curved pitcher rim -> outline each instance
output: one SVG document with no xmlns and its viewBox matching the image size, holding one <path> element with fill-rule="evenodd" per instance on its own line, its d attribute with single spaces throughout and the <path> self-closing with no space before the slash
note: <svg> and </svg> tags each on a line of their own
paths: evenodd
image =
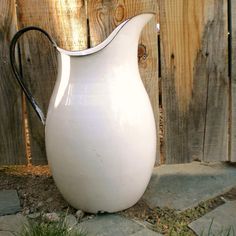
<svg viewBox="0 0 236 236">
<path fill-rule="evenodd" d="M 131 17 L 127 19 L 116 27 L 108 36 L 107 38 L 97 45 L 93 47 L 81 50 L 67 50 L 62 48 L 58 46 L 56 46 L 57 49 L 60 53 L 65 54 L 69 56 L 80 57 L 94 54 L 100 51 L 106 47 L 115 39 L 117 35 L 124 26 L 130 21 L 136 17 L 141 16 L 139 15 L 152 14 L 153 16 L 157 13 L 153 12 L 144 12 L 139 14 L 138 14 Z"/>
</svg>

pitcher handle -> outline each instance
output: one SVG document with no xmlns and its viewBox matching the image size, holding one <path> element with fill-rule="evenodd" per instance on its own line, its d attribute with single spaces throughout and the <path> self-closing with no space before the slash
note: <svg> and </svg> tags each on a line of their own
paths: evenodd
<svg viewBox="0 0 236 236">
<path fill-rule="evenodd" d="M 53 39 L 47 32 L 42 29 L 38 27 L 32 26 L 28 27 L 27 27 L 20 30 L 15 34 L 10 44 L 10 61 L 13 72 L 15 76 L 15 78 L 18 82 L 23 91 L 27 98 L 30 103 L 41 121 L 44 126 L 45 124 L 46 119 L 42 111 L 35 100 L 31 93 L 23 81 L 23 78 L 19 72 L 17 68 L 15 54 L 15 50 L 16 44 L 18 40 L 25 32 L 33 30 L 39 31 L 45 35 L 53 45 L 55 47 L 57 47 L 57 45 L 55 41 Z"/>
</svg>

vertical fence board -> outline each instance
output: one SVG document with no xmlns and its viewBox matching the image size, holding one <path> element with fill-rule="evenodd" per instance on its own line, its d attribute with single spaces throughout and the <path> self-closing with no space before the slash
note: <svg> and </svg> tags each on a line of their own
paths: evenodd
<svg viewBox="0 0 236 236">
<path fill-rule="evenodd" d="M 87 48 L 87 29 L 85 5 L 83 0 L 63 0 L 59 1 L 39 0 L 35 0 L 33 4 L 31 0 L 16 0 L 17 4 L 17 12 L 19 24 L 19 28 L 34 25 L 45 29 L 56 41 L 59 46 L 68 50 L 83 49 Z M 39 104 L 41 105 L 45 114 L 47 110 L 50 98 L 56 78 L 57 68 L 56 52 L 55 51 L 47 40 L 37 32 L 29 32 L 24 38 L 21 43 L 22 63 L 22 67 L 24 78 Z M 35 114 L 32 108 L 28 106 L 30 132 L 31 136 L 31 144 L 32 160 L 33 164 L 39 164 L 46 163 L 45 147 L 44 140 L 44 128 Z"/>
<path fill-rule="evenodd" d="M 134 0 L 125 1 L 123 0 L 102 1 L 98 0 L 88 0 L 88 15 L 90 30 L 90 45 L 95 46 L 101 42 L 111 33 L 113 29 L 125 20 L 135 15 L 139 14 L 143 12 L 157 12 L 157 4 L 155 0 L 142 1 Z M 156 123 L 157 130 L 157 134 L 159 129 L 159 103 L 158 92 L 157 63 L 157 42 L 156 21 L 157 21 L 154 17 L 147 25 L 144 29 L 140 38 L 139 44 L 146 47 L 147 56 L 146 58 L 141 49 L 140 52 L 139 68 L 142 80 L 149 96 L 151 101 L 154 112 Z M 159 164 L 159 139 L 157 135 L 157 162 Z"/>
<path fill-rule="evenodd" d="M 16 30 L 16 22 L 15 5 L 13 0 L 1 0 L 0 3 L 0 59 L 1 57 L 0 66 L 0 112 L 1 116 L 0 131 L 0 164 L 26 164 L 25 150 L 24 137 L 22 125 L 23 124 L 22 117 L 22 107 L 21 92 L 14 80 L 9 61 L 9 43 L 13 35 Z"/>
<path fill-rule="evenodd" d="M 203 161 L 228 161 L 228 148 L 229 102 L 229 89 L 228 66 L 228 23 L 227 0 L 208 0 L 209 4 L 206 9 L 208 15 L 206 23 L 207 27 L 205 36 L 206 36 L 205 42 L 202 46 L 208 53 L 207 67 L 208 79 L 207 108 L 205 131 L 204 154 Z"/>
<path fill-rule="evenodd" d="M 166 163 L 181 163 L 191 161 L 192 157 L 196 159 L 202 159 L 203 153 L 203 147 L 204 127 L 206 104 L 205 106 L 206 94 L 205 68 L 201 70 L 201 76 L 197 67 L 196 70 L 200 77 L 198 81 L 194 74 L 194 64 L 197 52 L 199 50 L 203 24 L 201 15 L 203 11 L 201 4 L 191 8 L 191 4 L 195 4 L 192 0 L 187 2 L 174 0 L 168 0 L 166 1 L 160 1 L 161 44 L 162 48 L 161 52 L 162 70 L 162 88 L 163 102 L 164 124 L 164 146 Z M 193 79 L 194 81 L 196 85 L 193 85 Z M 202 63 L 199 60 L 198 64 Z M 193 126 L 190 129 L 189 125 Z"/>
<path fill-rule="evenodd" d="M 231 123 L 231 127 L 230 148 L 231 146 L 230 155 L 230 161 L 232 162 L 236 162 L 236 2 L 235 0 L 231 0 L 231 10 L 230 8 L 231 14 L 231 24 L 232 28 L 231 37 L 232 41 L 231 54 L 231 60 L 232 58 L 231 65 L 231 107 L 231 120 L 230 118 Z"/>
<path fill-rule="evenodd" d="M 186 1 L 182 0 L 166 0 L 164 1 L 159 1 L 160 5 L 161 40 L 162 82 L 163 107 L 164 117 L 164 142 L 166 163 L 182 163 L 191 161 L 195 159 L 202 160 L 221 160 L 227 158 L 227 136 L 228 100 L 227 93 L 228 89 L 227 74 L 227 2 L 224 0 L 201 0 L 197 1 L 193 0 Z"/>
<path fill-rule="evenodd" d="M 146 90 L 149 96 L 152 106 L 156 123 L 157 146 L 156 155 L 156 164 L 160 164 L 161 160 L 160 159 L 160 151 L 159 128 L 159 100 L 158 77 L 158 64 L 157 57 L 158 53 L 157 42 L 156 21 L 155 17 L 151 22 L 147 24 L 142 33 L 140 39 L 139 44 L 145 46 L 147 51 L 147 56 L 142 57 L 142 54 L 140 55 L 141 57 L 139 61 L 139 68 L 142 80 L 144 84 Z"/>
</svg>

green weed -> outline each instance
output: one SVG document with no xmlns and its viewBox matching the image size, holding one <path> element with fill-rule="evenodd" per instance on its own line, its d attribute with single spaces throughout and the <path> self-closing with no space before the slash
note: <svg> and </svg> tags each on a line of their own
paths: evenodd
<svg viewBox="0 0 236 236">
<path fill-rule="evenodd" d="M 24 225 L 23 230 L 19 233 L 15 235 L 18 236 L 86 236 L 86 232 L 84 232 L 76 226 L 72 227 L 69 227 L 64 220 L 60 220 L 59 222 L 47 222 L 43 220 L 38 221 L 34 221 L 30 220 L 28 224 Z"/>
</svg>

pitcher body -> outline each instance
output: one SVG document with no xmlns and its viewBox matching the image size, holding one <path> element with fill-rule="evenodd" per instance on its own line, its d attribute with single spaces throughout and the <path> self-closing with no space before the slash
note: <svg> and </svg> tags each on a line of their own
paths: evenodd
<svg viewBox="0 0 236 236">
<path fill-rule="evenodd" d="M 135 17 L 115 31 L 107 40 L 93 49 L 77 52 L 71 52 L 58 48 L 58 76 L 49 106 L 46 121 L 45 132 L 47 157 L 56 185 L 66 200 L 75 208 L 94 213 L 101 212 L 116 212 L 130 207 L 136 203 L 143 194 L 150 179 L 155 160 L 156 148 L 156 134 L 154 117 L 150 102 L 140 77 L 137 60 L 137 53 L 138 39 L 142 28 L 153 14 L 144 14 Z"/>
</svg>

